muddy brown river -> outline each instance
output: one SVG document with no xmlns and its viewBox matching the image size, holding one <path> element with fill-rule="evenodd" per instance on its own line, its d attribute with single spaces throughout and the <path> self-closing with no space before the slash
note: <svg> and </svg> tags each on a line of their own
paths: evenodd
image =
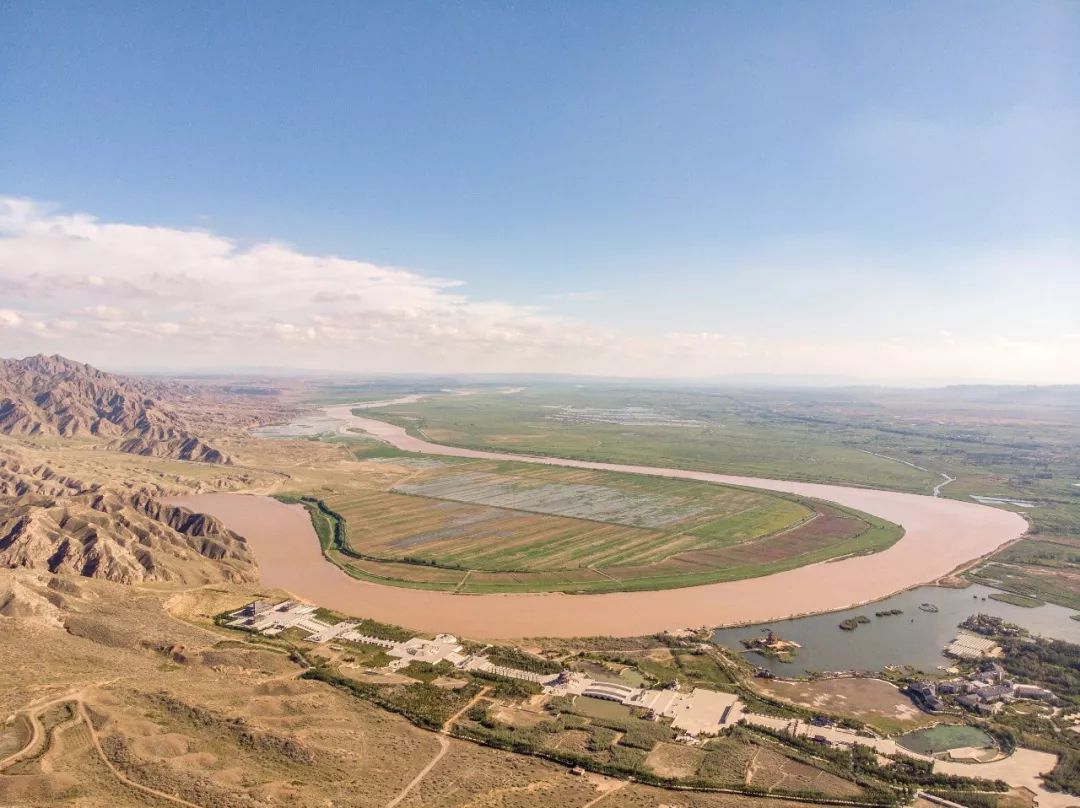
<svg viewBox="0 0 1080 808">
<path fill-rule="evenodd" d="M 906 534 L 885 552 L 810 565 L 764 577 L 663 591 L 584 595 L 538 594 L 461 595 L 375 584 L 351 578 L 324 558 L 305 510 L 299 505 L 285 505 L 269 497 L 232 494 L 204 494 L 175 498 L 170 501 L 217 517 L 250 542 L 264 585 L 284 589 L 303 599 L 351 615 L 364 616 L 425 631 L 448 631 L 473 638 L 508 639 L 527 637 L 632 636 L 672 629 L 765 621 L 844 608 L 884 598 L 899 591 L 934 580 L 1022 535 L 1028 526 L 1021 515 L 985 505 L 920 495 L 853 487 L 754 478 L 666 468 L 604 463 L 463 449 L 436 444 L 409 436 L 403 428 L 351 414 L 350 406 L 326 408 L 325 413 L 346 428 L 360 428 L 401 449 L 433 455 L 517 461 L 731 484 L 813 497 L 858 509 L 902 525 Z"/>
</svg>

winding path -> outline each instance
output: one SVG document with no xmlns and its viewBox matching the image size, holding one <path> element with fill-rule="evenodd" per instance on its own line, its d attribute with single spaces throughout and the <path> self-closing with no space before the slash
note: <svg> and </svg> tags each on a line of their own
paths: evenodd
<svg viewBox="0 0 1080 808">
<path fill-rule="evenodd" d="M 353 579 L 323 558 L 305 510 L 269 498 L 226 494 L 206 494 L 176 498 L 171 501 L 221 518 L 227 526 L 248 539 L 259 565 L 262 584 L 281 588 L 326 607 L 426 631 L 449 631 L 475 638 L 504 639 L 541 636 L 632 636 L 686 627 L 731 625 L 836 610 L 880 599 L 910 587 L 935 580 L 1021 536 L 1028 527 L 1022 516 L 1002 509 L 938 497 L 854 487 L 755 478 L 676 469 L 531 456 L 449 447 L 410 436 L 400 427 L 351 414 L 352 406 L 328 407 L 324 412 L 347 428 L 361 429 L 400 449 L 432 455 L 514 461 L 731 484 L 817 498 L 858 509 L 902 525 L 906 535 L 886 551 L 807 566 L 763 577 L 672 590 L 585 595 L 543 594 L 470 595 L 388 586 Z"/>
</svg>

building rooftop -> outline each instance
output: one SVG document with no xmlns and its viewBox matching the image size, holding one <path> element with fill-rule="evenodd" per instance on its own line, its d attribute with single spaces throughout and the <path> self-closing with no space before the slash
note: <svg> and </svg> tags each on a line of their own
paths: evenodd
<svg viewBox="0 0 1080 808">
<path fill-rule="evenodd" d="M 967 632 L 962 632 L 946 647 L 945 652 L 949 655 L 965 659 L 979 659 L 990 656 L 999 650 L 997 645 L 992 639 Z"/>
</svg>

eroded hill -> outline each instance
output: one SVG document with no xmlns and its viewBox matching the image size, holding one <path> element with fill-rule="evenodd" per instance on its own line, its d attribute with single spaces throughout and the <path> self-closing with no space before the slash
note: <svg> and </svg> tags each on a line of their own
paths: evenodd
<svg viewBox="0 0 1080 808">
<path fill-rule="evenodd" d="M 0 566 L 76 574 L 126 583 L 155 581 L 191 584 L 255 580 L 255 563 L 244 540 L 213 518 L 160 502 L 156 497 L 169 491 L 169 487 L 150 483 L 114 485 L 98 480 L 86 482 L 71 472 L 62 472 L 38 456 L 9 447 L 0 447 Z"/>
<path fill-rule="evenodd" d="M 20 360 L 0 359 L 0 432 L 11 435 L 101 438 L 111 448 L 130 453 L 213 463 L 230 463 L 229 457 L 191 432 L 182 418 L 153 393 L 161 394 L 163 387 L 111 374 L 60 356 L 37 355 Z"/>
</svg>

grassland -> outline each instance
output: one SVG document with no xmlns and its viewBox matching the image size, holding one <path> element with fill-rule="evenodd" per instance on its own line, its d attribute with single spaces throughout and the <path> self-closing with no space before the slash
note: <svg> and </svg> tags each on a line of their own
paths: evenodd
<svg viewBox="0 0 1080 808">
<path fill-rule="evenodd" d="M 1019 605 L 1035 605 L 1046 600 L 1080 611 L 1080 537 L 1023 540 L 1004 549 L 970 572 L 967 576 L 977 582 L 1001 588 L 1029 601 Z"/>
<path fill-rule="evenodd" d="M 397 423 L 433 441 L 467 448 L 508 451 L 599 461 L 673 467 L 758 476 L 858 484 L 871 483 L 901 490 L 928 491 L 936 481 L 936 475 L 866 453 L 857 442 L 832 441 L 812 423 L 791 423 L 784 429 L 775 429 L 775 417 L 766 411 L 757 412 L 734 396 L 620 389 L 608 386 L 584 390 L 570 386 L 530 388 L 512 396 L 496 394 L 430 398 L 414 403 L 364 411 L 365 415 Z M 658 418 L 642 423 L 621 423 L 585 417 L 593 411 L 612 412 L 643 404 L 658 413 Z"/>
<path fill-rule="evenodd" d="M 313 522 L 326 556 L 354 577 L 395 585 L 466 593 L 567 591 L 571 592 L 628 591 L 677 587 L 758 576 L 822 560 L 883 549 L 900 537 L 900 528 L 837 506 L 746 489 L 633 475 L 482 461 L 443 464 L 405 457 L 374 460 L 389 485 L 328 489 L 322 498 L 308 498 Z"/>
<path fill-rule="evenodd" d="M 591 460 L 650 464 L 756 476 L 855 484 L 930 494 L 940 484 L 939 495 L 970 501 L 974 497 L 995 497 L 1029 504 L 999 506 L 1027 512 L 1033 538 L 1001 552 L 967 576 L 1020 594 L 1080 609 L 1080 567 L 1074 561 L 1080 541 L 1080 388 L 961 387 L 923 390 L 842 389 L 810 390 L 664 389 L 614 385 L 546 384 L 536 384 L 512 396 L 486 393 L 465 397 L 434 398 L 364 413 L 393 422 L 432 440 L 467 447 L 565 456 Z"/>
</svg>

